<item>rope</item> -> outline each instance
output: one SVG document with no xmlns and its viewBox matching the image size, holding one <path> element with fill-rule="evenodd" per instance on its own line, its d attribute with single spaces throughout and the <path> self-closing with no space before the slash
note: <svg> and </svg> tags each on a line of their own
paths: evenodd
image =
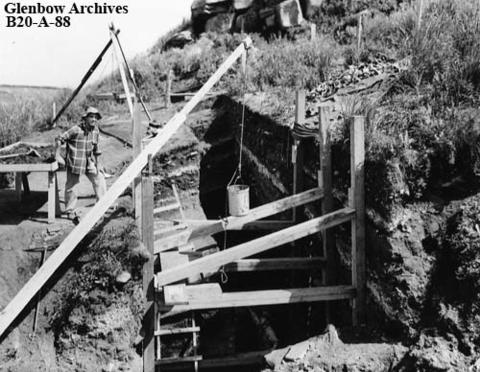
<svg viewBox="0 0 480 372">
<path fill-rule="evenodd" d="M 227 187 L 233 184 L 236 184 L 238 180 L 242 180 L 242 158 L 243 152 L 244 132 L 245 118 L 246 100 L 247 82 L 248 78 L 247 71 L 247 64 L 248 50 L 249 49 L 245 48 L 245 56 L 242 60 L 243 88 L 243 94 L 242 111 L 240 129 L 239 161 L 237 167 L 227 185 Z M 224 230 L 223 237 L 223 250 L 227 249 L 227 228 L 228 220 L 224 218 L 224 222 L 222 225 Z M 228 280 L 228 275 L 226 274 L 224 266 L 221 266 L 219 270 L 221 277 L 221 281 L 224 285 Z M 228 212 L 228 193 L 226 193 L 225 198 L 225 216 Z"/>
</svg>

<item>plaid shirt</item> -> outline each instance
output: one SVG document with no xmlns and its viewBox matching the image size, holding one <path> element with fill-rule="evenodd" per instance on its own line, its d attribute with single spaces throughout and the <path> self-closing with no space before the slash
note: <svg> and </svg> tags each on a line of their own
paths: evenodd
<svg viewBox="0 0 480 372">
<path fill-rule="evenodd" d="M 82 123 L 72 127 L 56 138 L 63 144 L 66 143 L 66 166 L 73 174 L 97 173 L 97 169 L 94 156 L 98 151 L 99 129 L 95 126 L 92 130 L 87 131 Z"/>
</svg>

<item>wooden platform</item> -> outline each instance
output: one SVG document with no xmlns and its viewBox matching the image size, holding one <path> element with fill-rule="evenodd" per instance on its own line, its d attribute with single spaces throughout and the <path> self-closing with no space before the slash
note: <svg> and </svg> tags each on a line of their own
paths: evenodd
<svg viewBox="0 0 480 372">
<path fill-rule="evenodd" d="M 33 172 L 43 172 L 47 173 L 48 181 L 48 222 L 51 223 L 55 222 L 55 217 L 60 215 L 60 208 L 58 190 L 58 183 L 56 173 L 58 169 L 58 162 L 51 162 L 53 163 L 15 164 L 0 164 L 0 173 L 8 173 L 12 172 L 15 173 L 15 183 L 16 197 L 19 202 L 22 200 L 22 187 L 25 195 L 30 192 L 30 188 L 28 180 L 28 173 Z"/>
</svg>

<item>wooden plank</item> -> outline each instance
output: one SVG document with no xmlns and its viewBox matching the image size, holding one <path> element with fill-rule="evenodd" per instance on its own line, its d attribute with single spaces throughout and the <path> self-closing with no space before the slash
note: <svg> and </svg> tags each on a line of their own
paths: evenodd
<svg viewBox="0 0 480 372">
<path fill-rule="evenodd" d="M 174 335 L 191 333 L 196 332 L 200 332 L 200 327 L 196 326 L 195 327 L 175 328 L 165 328 L 158 331 L 155 331 L 155 336 L 163 336 Z"/>
<path fill-rule="evenodd" d="M 325 263 L 325 258 L 321 257 L 314 257 L 310 258 L 300 257 L 290 257 L 286 258 L 280 258 L 246 259 L 234 261 L 224 266 L 224 270 L 228 272 L 272 271 L 285 270 L 309 270 L 320 269 L 321 265 Z"/>
<path fill-rule="evenodd" d="M 220 285 L 217 283 L 201 283 L 203 284 L 190 285 L 180 284 L 164 286 L 163 289 L 164 294 L 163 299 L 158 300 L 161 306 L 167 306 L 174 304 L 175 302 L 184 303 L 213 300 L 221 298 L 223 294 Z"/>
<path fill-rule="evenodd" d="M 58 169 L 58 165 L 57 161 L 52 163 L 48 163 L 22 164 L 0 164 L 0 173 L 11 172 L 44 172 L 55 171 Z"/>
<path fill-rule="evenodd" d="M 323 190 L 319 188 L 315 188 L 310 190 L 269 203 L 250 210 L 248 214 L 244 216 L 238 217 L 231 216 L 226 218 L 225 221 L 219 221 L 218 223 L 193 230 L 191 239 L 200 236 L 209 235 L 224 231 L 224 228 L 233 229 L 233 228 L 238 229 L 244 226 L 245 224 L 282 212 L 291 208 L 317 200 L 323 197 Z"/>
<path fill-rule="evenodd" d="M 178 247 L 187 243 L 191 234 L 191 230 L 187 229 L 188 230 L 182 230 L 179 232 L 170 236 L 156 240 L 155 239 L 154 246 L 154 254 L 158 254 L 158 253 L 167 251 Z"/>
<path fill-rule="evenodd" d="M 162 213 L 176 209 L 177 209 L 181 206 L 177 203 L 172 203 L 174 204 L 171 204 L 155 208 L 154 209 L 154 215 L 160 214 Z"/>
<path fill-rule="evenodd" d="M 200 102 L 202 98 L 234 63 L 238 58 L 251 43 L 251 39 L 247 37 L 244 42 L 229 56 L 193 98 L 161 129 L 157 135 L 133 161 L 124 171 L 105 194 L 85 216 L 53 253 L 45 263 L 30 279 L 4 309 L 0 313 L 0 337 L 4 334 L 7 329 L 29 302 L 65 260 L 74 250 L 78 244 L 94 226 L 112 204 L 123 192 L 147 163 L 149 157 L 157 153 L 169 140 L 186 119 L 186 115 Z"/>
<path fill-rule="evenodd" d="M 250 231 L 261 230 L 274 231 L 286 228 L 294 225 L 294 223 L 290 221 L 280 220 L 270 220 L 272 221 L 264 220 L 256 221 L 250 222 L 240 226 L 227 226 L 227 230 L 246 230 Z"/>
<path fill-rule="evenodd" d="M 143 297 L 145 300 L 145 309 L 142 326 L 144 332 L 143 347 L 143 367 L 144 372 L 154 372 L 155 350 L 154 334 L 155 324 L 155 293 L 153 280 L 154 276 L 153 236 L 153 183 L 151 179 L 148 175 L 141 176 L 141 183 L 140 183 L 142 199 L 141 214 L 141 235 L 143 243 L 147 249 L 151 254 L 150 258 L 144 265 L 142 271 Z"/>
<path fill-rule="evenodd" d="M 299 239 L 317 232 L 323 229 L 343 223 L 350 220 L 354 215 L 355 211 L 349 208 L 345 208 L 320 217 L 316 218 L 294 226 L 273 233 L 236 246 L 228 249 L 199 259 L 157 274 L 157 283 L 158 287 L 187 278 L 187 277 L 205 272 L 216 270 L 220 267 L 234 261 L 257 254 L 286 243 Z"/>
<path fill-rule="evenodd" d="M 162 252 L 159 254 L 161 270 L 167 270 L 173 267 L 175 267 L 189 262 L 189 259 L 187 255 L 179 253 L 178 251 L 172 251 L 168 252 Z"/>
<path fill-rule="evenodd" d="M 355 209 L 356 213 L 356 218 L 352 220 L 351 226 L 352 246 L 352 284 L 357 290 L 357 296 L 353 303 L 353 324 L 364 323 L 366 314 L 366 278 L 365 255 L 365 210 L 364 187 L 364 160 L 365 156 L 364 141 L 365 116 L 355 116 L 350 128 L 351 158 L 351 189 L 349 201 L 349 206 Z"/>
<path fill-rule="evenodd" d="M 337 286 L 300 288 L 234 292 L 228 292 L 217 298 L 199 299 L 195 301 L 191 301 L 187 304 L 183 304 L 171 306 L 160 305 L 158 310 L 167 312 L 161 315 L 161 319 L 189 311 L 196 310 L 201 310 L 227 308 L 259 306 L 282 305 L 296 303 L 303 303 L 349 299 L 354 297 L 356 292 L 354 286 L 342 285 Z"/>
</svg>

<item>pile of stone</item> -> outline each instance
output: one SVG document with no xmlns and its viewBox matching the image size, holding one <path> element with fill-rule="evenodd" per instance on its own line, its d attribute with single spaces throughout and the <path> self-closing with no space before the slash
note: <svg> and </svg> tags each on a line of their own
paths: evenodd
<svg viewBox="0 0 480 372">
<path fill-rule="evenodd" d="M 311 1 L 305 0 L 294 0 L 272 1 L 267 2 L 252 0 L 195 0 L 191 6 L 192 20 L 196 28 L 196 33 L 207 31 L 228 32 L 226 31 L 242 32 L 256 32 L 274 28 L 282 30 L 301 25 L 304 21 L 303 10 L 307 5 L 311 7 Z"/>
<path fill-rule="evenodd" d="M 387 62 L 377 59 L 369 63 L 361 63 L 357 65 L 350 65 L 346 70 L 334 71 L 329 79 L 323 82 L 309 93 L 307 98 L 310 100 L 315 100 L 319 98 L 326 98 L 336 93 L 341 89 L 356 85 L 362 81 L 372 77 L 384 75 L 397 75 L 401 70 L 405 69 L 405 65 L 397 62 Z"/>
</svg>

